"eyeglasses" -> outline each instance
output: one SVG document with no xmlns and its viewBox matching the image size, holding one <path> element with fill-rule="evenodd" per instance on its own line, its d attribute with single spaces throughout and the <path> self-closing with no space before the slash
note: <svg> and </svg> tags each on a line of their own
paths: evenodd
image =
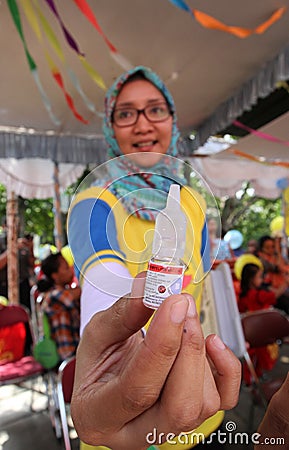
<svg viewBox="0 0 289 450">
<path fill-rule="evenodd" d="M 159 103 L 161 104 L 147 106 L 143 109 L 131 108 L 123 108 L 115 109 L 112 114 L 112 119 L 113 123 L 119 127 L 125 127 L 134 125 L 137 121 L 140 114 L 143 114 L 148 121 L 154 123 L 162 122 L 168 119 L 172 112 L 166 103 Z"/>
</svg>

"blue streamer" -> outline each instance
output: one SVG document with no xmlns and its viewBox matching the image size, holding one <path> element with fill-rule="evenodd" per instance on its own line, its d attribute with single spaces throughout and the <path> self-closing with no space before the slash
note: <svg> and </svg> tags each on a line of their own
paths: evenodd
<svg viewBox="0 0 289 450">
<path fill-rule="evenodd" d="M 192 14 L 192 12 L 188 5 L 182 0 L 169 0 L 171 3 L 180 8 Z"/>
</svg>

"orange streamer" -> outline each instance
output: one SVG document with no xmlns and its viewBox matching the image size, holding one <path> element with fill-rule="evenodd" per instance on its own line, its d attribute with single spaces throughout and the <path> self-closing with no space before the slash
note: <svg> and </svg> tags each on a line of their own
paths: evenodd
<svg viewBox="0 0 289 450">
<path fill-rule="evenodd" d="M 229 26 L 223 23 L 211 16 L 198 10 L 193 9 L 192 12 L 195 18 L 202 26 L 210 29 L 214 29 L 232 34 L 240 38 L 245 38 L 253 34 L 261 34 L 265 32 L 268 28 L 282 17 L 285 12 L 287 8 L 285 7 L 281 7 L 272 14 L 269 19 L 264 22 L 258 26 L 253 30 L 245 28 L 233 26 Z"/>
<path fill-rule="evenodd" d="M 237 149 L 231 149 L 229 151 L 237 156 L 248 159 L 252 161 L 268 165 L 277 166 L 282 167 L 289 168 L 289 162 L 275 161 L 268 161 L 263 158 L 264 157 L 259 157 L 251 155 L 245 152 L 241 151 Z"/>
<path fill-rule="evenodd" d="M 264 33 L 271 25 L 280 19 L 285 12 L 287 8 L 285 7 L 281 7 L 266 21 L 262 24 L 261 24 L 255 29 L 255 33 L 260 34 Z"/>
</svg>

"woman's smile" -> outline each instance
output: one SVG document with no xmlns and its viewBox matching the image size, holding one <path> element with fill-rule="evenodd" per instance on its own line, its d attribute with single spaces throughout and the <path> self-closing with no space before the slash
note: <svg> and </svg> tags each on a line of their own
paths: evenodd
<svg viewBox="0 0 289 450">
<path fill-rule="evenodd" d="M 139 150 L 140 151 L 153 151 L 154 147 L 157 143 L 157 140 L 152 140 L 150 141 L 146 141 L 138 142 L 133 144 L 133 147 Z"/>
</svg>

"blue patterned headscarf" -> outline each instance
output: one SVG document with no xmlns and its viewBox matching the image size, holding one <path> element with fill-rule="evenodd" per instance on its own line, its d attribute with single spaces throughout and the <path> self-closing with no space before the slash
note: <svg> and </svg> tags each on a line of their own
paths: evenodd
<svg viewBox="0 0 289 450">
<path fill-rule="evenodd" d="M 177 144 L 180 135 L 177 125 L 177 118 L 173 98 L 163 82 L 158 75 L 148 68 L 141 66 L 137 66 L 121 75 L 113 84 L 107 92 L 105 99 L 105 114 L 103 124 L 103 131 L 108 147 L 108 155 L 112 158 L 116 158 L 108 165 L 110 177 L 107 187 L 116 197 L 121 199 L 126 210 L 130 213 L 148 220 L 154 220 L 159 210 L 165 207 L 166 200 L 170 185 L 174 183 L 185 184 L 185 180 L 181 172 L 181 162 L 176 158 L 178 153 Z M 157 88 L 164 96 L 172 112 L 173 117 L 171 142 L 166 153 L 156 165 L 145 169 L 138 166 L 127 157 L 123 155 L 115 137 L 112 122 L 112 115 L 116 102 L 118 96 L 123 86 L 133 75 L 138 73 L 141 74 Z"/>
</svg>

